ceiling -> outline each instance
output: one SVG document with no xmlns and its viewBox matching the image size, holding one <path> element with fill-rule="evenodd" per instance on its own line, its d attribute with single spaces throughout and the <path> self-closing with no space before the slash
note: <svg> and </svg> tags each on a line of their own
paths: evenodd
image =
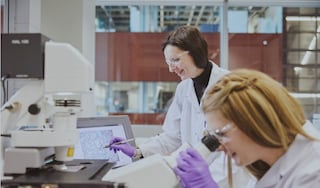
<svg viewBox="0 0 320 188">
<path fill-rule="evenodd" d="M 105 29 L 107 31 L 130 31 L 130 14 L 136 10 L 136 11 L 148 16 L 149 18 L 154 19 L 153 23 L 156 23 L 155 30 L 159 32 L 168 31 L 179 25 L 191 25 L 198 26 L 204 24 L 214 24 L 219 23 L 219 6 L 197 6 L 193 5 L 189 6 L 114 6 L 96 5 L 96 17 L 99 21 L 100 27 Z M 239 7 L 237 8 L 230 8 L 228 9 L 243 10 L 247 10 L 249 16 L 257 15 L 263 15 L 267 7 Z"/>
</svg>

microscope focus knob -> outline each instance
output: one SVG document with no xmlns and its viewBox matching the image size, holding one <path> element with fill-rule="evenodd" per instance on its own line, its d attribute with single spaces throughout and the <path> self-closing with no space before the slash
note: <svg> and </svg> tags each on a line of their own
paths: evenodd
<svg viewBox="0 0 320 188">
<path fill-rule="evenodd" d="M 40 110 L 40 109 L 37 104 L 31 104 L 28 108 L 28 112 L 33 115 L 35 115 L 39 114 Z"/>
</svg>

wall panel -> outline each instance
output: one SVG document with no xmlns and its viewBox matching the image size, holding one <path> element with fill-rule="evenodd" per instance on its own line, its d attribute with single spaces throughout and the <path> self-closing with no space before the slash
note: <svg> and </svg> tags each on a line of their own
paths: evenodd
<svg viewBox="0 0 320 188">
<path fill-rule="evenodd" d="M 164 59 L 161 49 L 161 45 L 168 33 L 138 33 L 116 32 L 114 33 L 96 33 L 96 81 L 179 81 L 179 79 L 174 73 L 170 73 Z M 270 75 L 279 81 L 282 81 L 282 57 L 281 53 L 282 47 L 282 35 L 278 34 L 229 34 L 229 66 L 230 70 L 238 68 L 253 68 L 264 72 Z M 220 64 L 219 45 L 219 33 L 203 33 L 208 43 L 209 58 L 219 65 Z"/>
</svg>

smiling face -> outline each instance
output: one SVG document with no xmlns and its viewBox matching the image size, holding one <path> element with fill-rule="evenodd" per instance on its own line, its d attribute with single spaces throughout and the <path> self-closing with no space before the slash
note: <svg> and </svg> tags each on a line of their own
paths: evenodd
<svg viewBox="0 0 320 188">
<path fill-rule="evenodd" d="M 228 155 L 233 158 L 233 159 L 238 166 L 245 166 L 250 164 L 258 160 L 263 158 L 265 148 L 261 146 L 256 143 L 242 132 L 234 123 L 229 121 L 222 116 L 221 113 L 215 111 L 204 114 L 208 125 L 208 129 L 213 130 L 221 130 L 216 132 L 220 132 L 219 136 L 221 136 L 220 140 L 221 144 L 218 150 L 223 151 Z"/>
<path fill-rule="evenodd" d="M 203 69 L 196 67 L 193 58 L 189 55 L 187 51 L 184 51 L 177 47 L 172 45 L 167 45 L 164 50 L 164 53 L 165 59 L 169 67 L 169 71 L 172 72 L 176 73 L 181 79 L 182 80 L 189 78 L 194 78 L 198 76 L 202 73 Z"/>
</svg>

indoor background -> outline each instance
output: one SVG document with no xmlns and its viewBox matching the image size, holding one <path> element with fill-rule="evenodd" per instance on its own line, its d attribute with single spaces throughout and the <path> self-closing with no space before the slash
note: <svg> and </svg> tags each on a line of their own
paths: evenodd
<svg viewBox="0 0 320 188">
<path fill-rule="evenodd" d="M 1 33 L 41 32 L 54 40 L 68 42 L 80 50 L 95 66 L 95 96 L 88 106 L 92 106 L 94 113 L 99 115 L 118 114 L 128 114 L 132 123 L 139 125 L 160 125 L 179 81 L 177 76 L 169 72 L 161 50 L 161 44 L 169 32 L 181 25 L 190 25 L 198 27 L 206 38 L 209 46 L 209 58 L 222 67 L 231 70 L 237 68 L 252 68 L 265 72 L 285 86 L 302 102 L 308 119 L 312 119 L 313 115 L 320 113 L 320 64 L 320 44 L 319 40 L 320 28 L 320 0 L 263 0 L 259 1 L 247 0 L 206 0 L 178 0 L 174 2 L 167 0 L 152 1 L 128 0 L 121 1 L 113 0 L 23 0 L 1 0 Z M 26 82 L 20 79 L 6 82 L 9 87 L 9 95 L 21 87 Z"/>
</svg>

